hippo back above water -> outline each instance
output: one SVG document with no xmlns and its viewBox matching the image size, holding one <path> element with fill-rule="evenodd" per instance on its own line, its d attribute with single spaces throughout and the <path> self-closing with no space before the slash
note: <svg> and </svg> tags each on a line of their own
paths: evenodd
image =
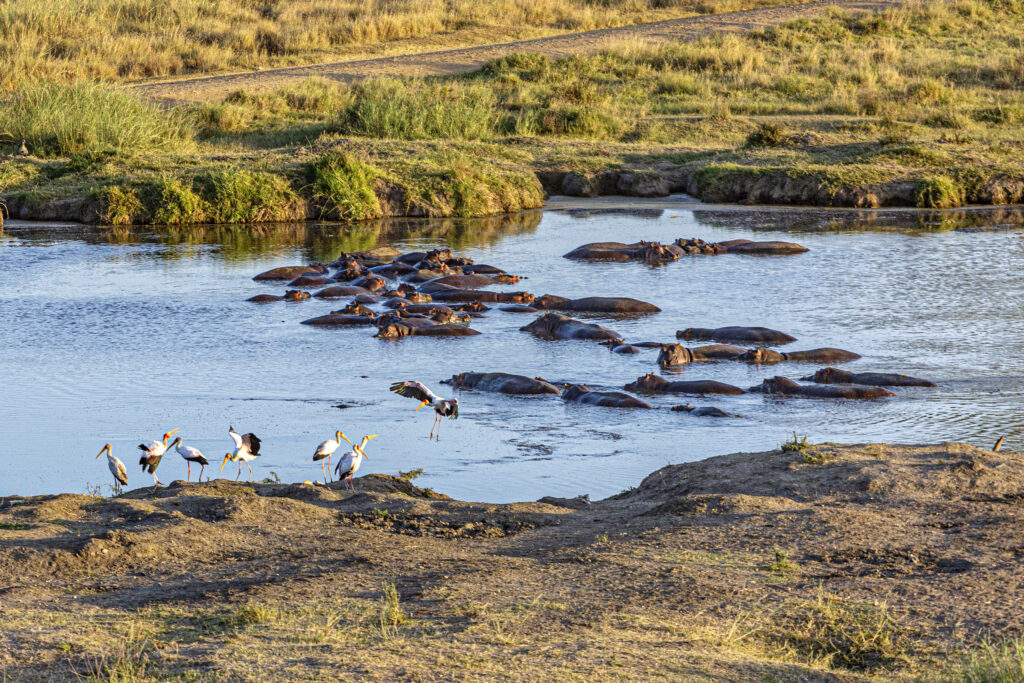
<svg viewBox="0 0 1024 683">
<path fill-rule="evenodd" d="M 731 343 L 744 343 L 770 345 L 779 345 L 786 344 L 796 341 L 796 338 L 783 332 L 764 327 L 751 327 L 730 326 L 717 328 L 688 328 L 676 332 L 676 338 L 689 341 L 711 341 Z"/>
<path fill-rule="evenodd" d="M 499 372 L 489 373 L 482 373 L 468 372 L 455 375 L 448 381 L 457 389 L 467 389 L 516 395 L 530 395 L 549 394 L 558 395 L 562 392 L 552 384 L 542 379 Z"/>
<path fill-rule="evenodd" d="M 548 313 L 539 317 L 529 324 L 519 329 L 546 339 L 554 339 L 571 340 L 575 339 L 603 341 L 622 338 L 619 334 L 601 326 L 576 320 L 556 313 Z"/>
<path fill-rule="evenodd" d="M 772 364 L 784 362 L 805 362 L 828 363 L 851 361 L 862 357 L 858 354 L 840 349 L 827 347 L 803 351 L 787 352 L 780 352 L 762 347 L 748 350 L 737 360 L 759 364 Z"/>
<path fill-rule="evenodd" d="M 893 392 L 880 387 L 849 384 L 841 385 L 801 385 L 785 377 L 776 376 L 765 380 L 759 385 L 749 388 L 753 392 L 761 392 L 767 394 L 776 394 L 794 396 L 820 398 L 873 399 L 894 396 Z"/>
<path fill-rule="evenodd" d="M 638 398 L 620 391 L 592 391 L 584 385 L 572 384 L 567 386 L 561 395 L 564 401 L 604 407 L 631 408 L 639 408 L 652 409 L 652 405 Z"/>
<path fill-rule="evenodd" d="M 627 297 L 589 297 L 578 299 L 572 299 L 546 294 L 532 302 L 533 306 L 539 309 L 560 310 L 578 312 L 626 314 L 635 313 L 652 313 L 661 312 L 660 308 L 650 303 Z"/>
<path fill-rule="evenodd" d="M 811 376 L 802 378 L 803 381 L 809 381 L 822 384 L 855 384 L 875 386 L 908 386 L 931 387 L 937 386 L 934 382 L 927 380 L 899 374 L 887 373 L 855 373 L 831 367 L 818 370 Z"/>
<path fill-rule="evenodd" d="M 746 393 L 741 388 L 718 381 L 711 380 L 669 381 L 652 373 L 648 373 L 631 383 L 625 385 L 624 390 L 645 393 L 671 393 L 694 394 L 719 394 L 736 395 Z"/>
</svg>

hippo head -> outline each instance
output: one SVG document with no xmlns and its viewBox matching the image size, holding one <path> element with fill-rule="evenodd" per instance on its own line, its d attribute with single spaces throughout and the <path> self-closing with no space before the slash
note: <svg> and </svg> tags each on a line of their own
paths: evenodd
<svg viewBox="0 0 1024 683">
<path fill-rule="evenodd" d="M 564 389 L 562 394 L 563 399 L 571 401 L 584 394 L 589 393 L 589 389 L 585 385 L 575 384 L 564 384 Z"/>
<path fill-rule="evenodd" d="M 441 249 L 437 249 L 427 252 L 425 260 L 432 260 L 440 262 L 444 262 L 454 258 L 454 255 L 450 248 L 445 248 Z"/>
<path fill-rule="evenodd" d="M 376 318 L 378 327 L 382 329 L 390 325 L 396 325 L 400 324 L 402 319 L 398 312 L 393 311 L 381 315 Z"/>
<path fill-rule="evenodd" d="M 432 301 L 431 295 L 417 292 L 412 292 L 406 295 L 406 300 L 412 303 L 428 303 Z"/>
<path fill-rule="evenodd" d="M 388 290 L 383 293 L 384 298 L 396 299 L 395 298 L 401 299 L 405 297 L 405 293 L 399 290 Z"/>
<path fill-rule="evenodd" d="M 739 356 L 739 360 L 759 364 L 776 363 L 784 360 L 784 356 L 779 352 L 763 347 L 754 348 Z"/>
<path fill-rule="evenodd" d="M 814 382 L 826 384 L 841 383 L 836 376 L 838 373 L 837 369 L 833 367 L 828 367 L 818 370 L 810 377 L 803 379 Z"/>
<path fill-rule="evenodd" d="M 786 389 L 791 389 L 799 386 L 797 383 L 788 378 L 780 376 L 776 376 L 762 381 L 761 390 L 764 393 L 786 393 Z"/>
<path fill-rule="evenodd" d="M 376 276 L 368 277 L 361 286 L 371 291 L 377 291 L 385 288 L 387 284 L 384 279 Z"/>
<path fill-rule="evenodd" d="M 362 305 L 355 302 L 351 302 L 342 309 L 340 313 L 347 315 L 356 315 L 375 318 L 376 314 L 370 309 Z"/>
<path fill-rule="evenodd" d="M 490 309 L 481 302 L 468 302 L 462 306 L 462 310 L 470 312 L 484 312 Z"/>
<path fill-rule="evenodd" d="M 665 246 L 657 242 L 644 243 L 641 252 L 641 257 L 643 261 L 649 264 L 658 264 L 673 260 L 677 258 L 675 254 L 665 248 Z"/>
<path fill-rule="evenodd" d="M 320 263 L 314 263 L 307 266 L 311 269 L 321 274 L 328 273 L 328 268 L 326 264 Z"/>
<path fill-rule="evenodd" d="M 516 283 L 520 281 L 520 277 L 518 276 L 507 273 L 502 273 L 495 276 L 495 280 L 499 283 L 504 284 L 512 284 Z"/>
<path fill-rule="evenodd" d="M 535 300 L 535 296 L 528 292 L 514 292 L 509 294 L 509 300 L 514 303 L 529 305 L 533 304 Z"/>
<path fill-rule="evenodd" d="M 397 285 L 396 289 L 402 293 L 407 296 L 411 294 L 415 293 L 416 289 L 414 285 L 409 283 L 403 282 Z"/>
<path fill-rule="evenodd" d="M 335 273 L 333 279 L 342 282 L 347 282 L 362 276 L 363 272 L 357 265 L 343 268 Z"/>
<path fill-rule="evenodd" d="M 287 290 L 284 296 L 284 300 L 295 301 L 299 301 L 307 299 L 311 296 L 309 292 L 301 290 Z"/>
<path fill-rule="evenodd" d="M 662 344 L 657 361 L 660 366 L 664 367 L 682 365 L 692 362 L 693 356 L 689 349 L 678 343 Z"/>
<path fill-rule="evenodd" d="M 466 373 L 461 373 L 453 376 L 449 382 L 453 387 L 457 388 L 461 388 L 463 383 L 464 378 Z"/>
<path fill-rule="evenodd" d="M 474 261 L 468 257 L 452 257 L 447 259 L 443 259 L 444 263 L 450 267 L 459 268 L 469 265 L 473 265 Z"/>
<path fill-rule="evenodd" d="M 686 404 L 673 406 L 670 411 L 677 412 L 690 412 L 696 409 L 688 401 Z"/>
<path fill-rule="evenodd" d="M 667 383 L 663 378 L 653 373 L 649 373 L 636 379 L 633 383 L 627 384 L 624 388 L 628 391 L 655 391 L 663 385 Z"/>
<path fill-rule="evenodd" d="M 534 299 L 533 306 L 540 309 L 557 309 L 569 301 L 569 299 L 548 294 L 544 294 L 543 296 Z"/>
<path fill-rule="evenodd" d="M 411 334 L 412 330 L 407 326 L 399 324 L 391 324 L 379 328 L 377 337 L 387 339 L 397 339 Z"/>
</svg>

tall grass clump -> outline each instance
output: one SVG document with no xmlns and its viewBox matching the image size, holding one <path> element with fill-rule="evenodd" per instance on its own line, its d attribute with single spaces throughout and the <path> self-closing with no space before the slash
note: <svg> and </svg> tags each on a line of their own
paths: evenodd
<svg viewBox="0 0 1024 683">
<path fill-rule="evenodd" d="M 965 193 L 962 187 L 949 177 L 940 175 L 924 178 L 918 181 L 915 193 L 916 205 L 921 208 L 951 208 L 962 206 L 966 200 Z"/>
<path fill-rule="evenodd" d="M 324 214 L 330 218 L 344 220 L 361 220 L 381 217 L 382 211 L 379 200 L 374 190 L 375 181 L 382 174 L 378 169 L 348 153 L 336 151 L 330 151 L 311 164 L 312 192 L 314 201 L 321 206 Z"/>
<path fill-rule="evenodd" d="M 544 201 L 544 192 L 535 174 L 528 171 L 506 168 L 451 152 L 443 152 L 409 168 L 403 182 L 406 186 L 407 203 L 430 216 L 476 217 L 515 212 L 541 206 Z"/>
<path fill-rule="evenodd" d="M 979 647 L 967 653 L 951 676 L 951 680 L 963 683 L 1024 683 L 1024 639 L 1013 639 L 997 643 L 984 643 Z"/>
<path fill-rule="evenodd" d="M 493 91 L 487 87 L 450 82 L 446 83 L 415 80 L 371 79 L 354 86 L 352 94 L 353 100 L 341 117 L 339 125 L 342 133 L 367 137 L 410 140 L 417 139 L 448 139 L 479 140 L 493 138 L 499 118 Z"/>
<path fill-rule="evenodd" d="M 69 156 L 76 153 L 94 153 L 109 150 L 130 154 L 189 150 L 193 148 L 193 131 L 185 116 L 173 109 L 165 110 L 143 101 L 139 96 L 127 91 L 87 82 L 64 85 L 52 82 L 29 83 L 16 90 L 0 110 L 0 131 L 18 139 L 26 139 L 34 155 Z"/>
<path fill-rule="evenodd" d="M 224 223 L 246 223 L 269 222 L 304 219 L 305 214 L 302 200 L 283 177 L 269 173 L 238 170 L 214 171 L 197 180 L 202 194 L 209 206 L 208 213 L 211 222 Z"/>
</svg>

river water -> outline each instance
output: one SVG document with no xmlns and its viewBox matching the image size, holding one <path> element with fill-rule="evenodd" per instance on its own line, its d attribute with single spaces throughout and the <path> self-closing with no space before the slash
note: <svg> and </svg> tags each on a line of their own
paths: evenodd
<svg viewBox="0 0 1024 683">
<path fill-rule="evenodd" d="M 257 476 L 296 482 L 321 476 L 310 457 L 316 445 L 340 428 L 352 438 L 376 432 L 361 473 L 424 469 L 417 483 L 460 498 L 500 502 L 582 494 L 603 497 L 634 485 L 657 467 L 731 452 L 770 450 L 797 432 L 813 441 L 922 443 L 955 440 L 988 446 L 1004 433 L 1009 447 L 1024 448 L 1024 225 L 1016 212 L 982 211 L 935 214 L 712 207 L 676 200 L 628 203 L 555 200 L 546 211 L 479 221 L 400 221 L 347 225 L 108 230 L 72 225 L 7 223 L 0 245 L 0 495 L 79 492 L 111 481 L 104 459 L 93 458 L 107 441 L 128 467 L 131 488 L 152 482 L 139 468 L 137 445 L 175 427 L 217 467 L 230 445 L 228 425 L 262 437 L 264 456 L 253 463 Z M 542 341 L 518 329 L 533 317 L 493 310 L 472 325 L 484 334 L 469 338 L 377 340 L 372 328 L 317 329 L 298 322 L 342 306 L 344 302 L 246 303 L 254 293 L 281 293 L 284 287 L 253 282 L 251 276 L 274 266 L 333 260 L 340 253 L 384 244 L 411 251 L 443 246 L 527 278 L 512 288 L 568 296 L 629 296 L 656 303 L 663 313 L 623 319 L 592 318 L 633 340 L 673 341 L 675 329 L 760 324 L 798 336 L 787 351 L 835 345 L 864 355 L 847 369 L 900 372 L 936 380 L 938 388 L 898 388 L 896 398 L 865 402 L 763 397 L 662 397 L 652 400 L 660 410 L 636 411 L 566 405 L 558 397 L 526 398 L 462 391 L 460 420 L 444 422 L 440 442 L 427 440 L 432 414 L 387 391 L 391 381 L 417 378 L 445 394 L 441 380 L 461 371 L 504 371 L 615 389 L 656 368 L 656 351 L 620 356 L 592 342 Z M 640 263 L 580 263 L 560 256 L 589 241 L 670 240 L 693 236 L 713 241 L 741 238 L 798 240 L 811 251 L 789 257 L 699 256 L 652 268 Z M 799 378 L 819 367 L 800 363 L 757 367 L 736 362 L 687 366 L 677 376 L 751 386 L 774 374 Z M 741 415 L 730 419 L 698 418 L 666 409 L 687 400 Z M 185 476 L 184 461 L 170 452 L 157 471 L 164 483 Z"/>
</svg>

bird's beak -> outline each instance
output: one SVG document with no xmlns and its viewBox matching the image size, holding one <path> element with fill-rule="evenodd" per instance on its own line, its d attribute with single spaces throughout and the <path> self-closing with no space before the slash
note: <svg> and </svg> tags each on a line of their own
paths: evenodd
<svg viewBox="0 0 1024 683">
<path fill-rule="evenodd" d="M 339 433 L 340 438 L 351 444 L 353 444 L 352 443 L 344 433 L 340 432 Z"/>
<path fill-rule="evenodd" d="M 426 400 L 423 400 L 420 404 L 415 410 L 414 412 L 429 404 L 427 403 L 430 403 Z"/>
<path fill-rule="evenodd" d="M 222 463 L 220 470 L 222 472 L 226 464 L 229 460 L 230 456 L 230 454 L 226 454 Z"/>
<path fill-rule="evenodd" d="M 165 442 L 172 436 L 178 432 L 180 428 L 176 428 L 171 430 L 164 435 L 164 440 Z"/>
<path fill-rule="evenodd" d="M 369 457 L 360 445 L 355 445 L 354 448 L 356 450 L 364 457 L 368 459 Z"/>
</svg>

